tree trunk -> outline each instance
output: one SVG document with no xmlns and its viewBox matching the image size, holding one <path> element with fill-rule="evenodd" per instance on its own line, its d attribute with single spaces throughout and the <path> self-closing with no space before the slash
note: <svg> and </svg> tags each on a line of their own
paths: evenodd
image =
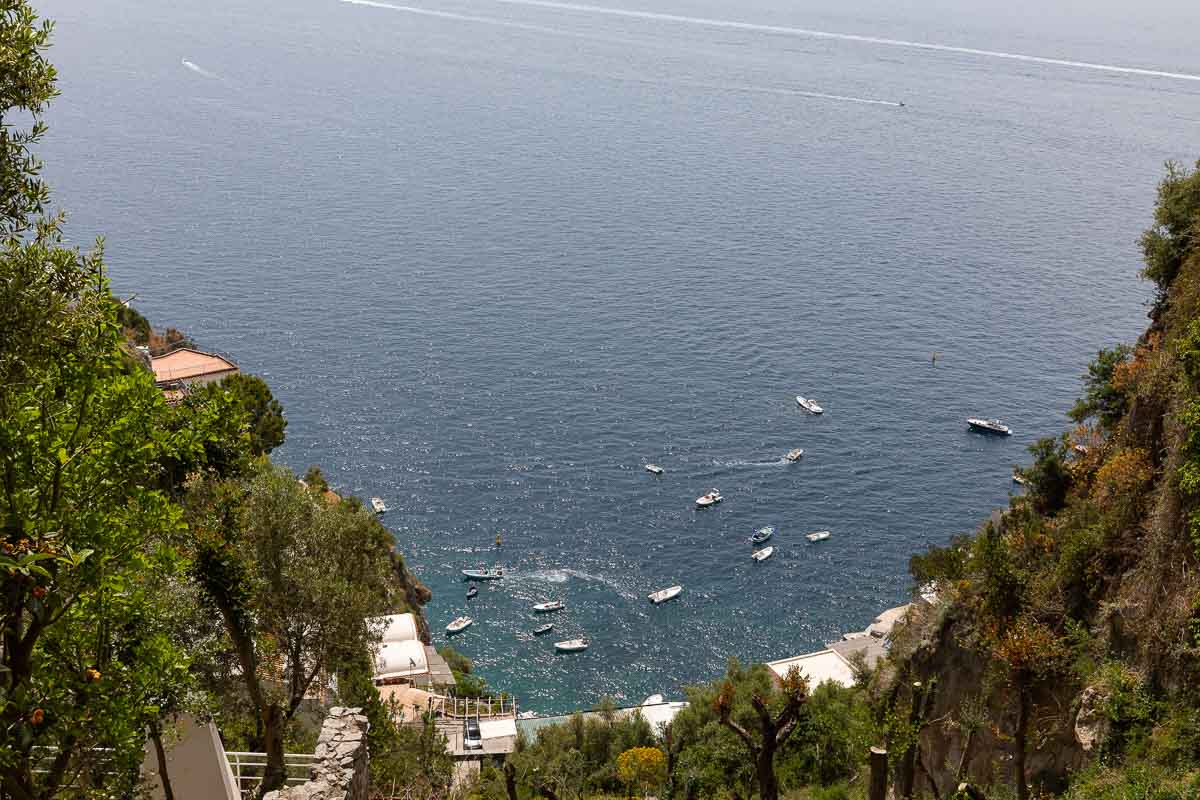
<svg viewBox="0 0 1200 800">
<path fill-rule="evenodd" d="M 1025 680 L 1022 678 L 1017 680 L 1018 696 L 1018 703 L 1016 728 L 1014 734 L 1014 767 L 1017 796 L 1018 800 L 1028 800 L 1029 791 L 1026 781 L 1026 745 L 1029 709 L 1029 694 Z"/>
<path fill-rule="evenodd" d="M 503 771 L 505 782 L 505 788 L 508 800 L 519 800 L 516 782 L 516 768 L 507 760 L 504 764 Z"/>
<path fill-rule="evenodd" d="M 870 775 L 870 782 L 868 794 L 868 800 L 885 800 L 887 792 L 888 754 L 886 749 L 879 747 L 871 747 L 869 753 Z"/>
<path fill-rule="evenodd" d="M 174 800 L 173 790 L 170 781 L 166 753 L 163 743 L 160 721 L 156 719 L 150 723 L 150 735 L 154 746 L 158 768 L 158 774 L 165 800 Z"/>
<path fill-rule="evenodd" d="M 286 770 L 284 759 L 283 729 L 284 725 L 283 711 L 278 704 L 271 703 L 261 711 L 264 727 L 264 747 L 267 759 L 264 775 L 257 794 L 261 799 L 267 792 L 283 788 L 286 784 Z"/>
<path fill-rule="evenodd" d="M 773 738 L 769 743 L 765 741 L 758 754 L 756 766 L 756 773 L 759 786 L 759 792 L 761 800 L 778 800 L 778 783 L 774 769 L 775 743 Z"/>
</svg>

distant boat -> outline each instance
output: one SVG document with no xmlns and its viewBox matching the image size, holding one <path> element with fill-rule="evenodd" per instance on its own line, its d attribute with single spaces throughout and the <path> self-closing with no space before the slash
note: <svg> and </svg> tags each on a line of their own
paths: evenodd
<svg viewBox="0 0 1200 800">
<path fill-rule="evenodd" d="M 784 457 L 788 462 L 796 462 L 800 460 L 804 453 L 804 449 L 797 448 L 788 452 Z"/>
<path fill-rule="evenodd" d="M 773 535 L 775 531 L 775 528 L 771 526 L 766 526 L 755 531 L 749 540 L 753 544 L 762 544 L 769 540 Z"/>
<path fill-rule="evenodd" d="M 533 631 L 533 635 L 538 636 L 543 635 L 550 632 L 554 627 L 553 623 L 547 623 L 537 628 Z"/>
<path fill-rule="evenodd" d="M 752 559 L 759 562 L 764 561 L 772 556 L 774 551 L 773 547 L 770 546 L 757 551 L 752 554 Z"/>
<path fill-rule="evenodd" d="M 830 538 L 831 532 L 827 530 L 823 531 L 818 531 L 806 535 L 806 538 L 811 542 L 818 542 Z"/>
<path fill-rule="evenodd" d="M 718 489 L 713 489 L 696 499 L 696 505 L 702 508 L 711 506 L 716 504 L 722 502 L 723 498 Z"/>
<path fill-rule="evenodd" d="M 1089 451 L 1088 447 L 1084 445 L 1076 443 L 1071 447 L 1075 452 L 1081 455 L 1087 455 Z"/>
<path fill-rule="evenodd" d="M 648 599 L 655 605 L 663 603 L 672 599 L 680 594 L 683 588 L 681 585 L 675 585 L 652 593 L 648 595 Z"/>
<path fill-rule="evenodd" d="M 529 720 L 538 718 L 539 715 L 538 712 L 531 710 L 520 712 L 517 716 L 517 720 Z"/>
<path fill-rule="evenodd" d="M 554 645 L 559 652 L 579 652 L 587 649 L 589 645 L 588 640 L 581 638 L 557 642 Z"/>
<path fill-rule="evenodd" d="M 1029 486 L 1029 481 L 1020 474 L 1018 472 L 1014 471 L 1012 475 L 1012 481 L 1020 485 L 1025 486 Z"/>
<path fill-rule="evenodd" d="M 491 569 L 467 569 L 461 570 L 462 575 L 469 579 L 478 580 L 497 580 L 504 577 L 504 568 L 496 567 Z"/>
<path fill-rule="evenodd" d="M 380 497 L 372 497 L 370 500 L 371 505 L 375 513 L 382 514 L 388 511 L 389 509 Z"/>
<path fill-rule="evenodd" d="M 655 464 L 646 464 L 644 468 L 647 471 L 655 475 L 661 475 L 664 473 L 664 469 L 662 467 Z"/>
<path fill-rule="evenodd" d="M 549 601 L 537 604 L 533 606 L 533 611 L 541 613 L 555 611 L 562 609 L 564 607 L 564 603 L 560 600 L 556 600 L 554 601 Z"/>
<path fill-rule="evenodd" d="M 472 585 L 468 589 L 466 595 L 468 599 L 475 597 L 479 591 L 477 586 Z"/>
<path fill-rule="evenodd" d="M 463 616 L 455 619 L 446 626 L 446 630 L 448 634 L 452 634 L 460 632 L 473 624 L 473 619 L 467 616 Z"/>
<path fill-rule="evenodd" d="M 1010 428 L 997 419 L 968 418 L 967 421 L 969 427 L 973 430 L 984 433 L 1006 436 L 1013 434 Z"/>
<path fill-rule="evenodd" d="M 813 414 L 818 415 L 823 414 L 823 408 L 814 400 L 797 395 L 795 399 L 799 406 Z"/>
</svg>

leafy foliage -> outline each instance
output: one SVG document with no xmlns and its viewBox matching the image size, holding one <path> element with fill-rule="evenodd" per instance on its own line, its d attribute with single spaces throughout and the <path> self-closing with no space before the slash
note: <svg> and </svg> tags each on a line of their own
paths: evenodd
<svg viewBox="0 0 1200 800">
<path fill-rule="evenodd" d="M 1161 303 L 1187 258 L 1195 250 L 1200 239 L 1200 172 L 1188 169 L 1170 161 L 1167 165 L 1167 174 L 1158 188 L 1158 200 L 1154 216 L 1154 225 L 1143 234 L 1141 243 L 1145 264 L 1143 275 L 1158 286 Z"/>
<path fill-rule="evenodd" d="M 1088 372 L 1084 377 L 1084 396 L 1077 402 L 1068 415 L 1078 423 L 1095 416 L 1105 429 L 1111 429 L 1124 415 L 1127 409 L 1127 397 L 1115 380 L 1118 370 L 1129 361 L 1132 351 L 1130 347 L 1122 344 L 1109 349 L 1100 349 L 1096 358 L 1088 367 Z"/>
</svg>

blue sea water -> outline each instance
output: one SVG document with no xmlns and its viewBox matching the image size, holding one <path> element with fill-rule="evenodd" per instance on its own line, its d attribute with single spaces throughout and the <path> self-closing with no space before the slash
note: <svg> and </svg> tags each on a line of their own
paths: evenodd
<svg viewBox="0 0 1200 800">
<path fill-rule="evenodd" d="M 518 694 L 524 708 L 560 712 L 611 696 L 626 702 L 718 676 L 729 657 L 759 661 L 809 651 L 909 597 L 908 556 L 969 529 L 1008 499 L 1010 470 L 1036 438 L 1061 431 L 1091 353 L 1141 332 L 1150 289 L 1138 280 L 1137 236 L 1147 223 L 1164 160 L 1200 157 L 1200 81 L 1005 58 L 1007 53 L 1200 76 L 1200 4 L 1161 0 L 1143 3 L 766 0 L 594 0 L 589 4 L 487 0 L 408 0 L 390 8 L 325 0 L 215 0 L 181 5 L 148 0 L 42 0 L 37 6 L 58 21 L 54 58 L 62 77 L 43 154 L 76 242 L 104 234 L 113 285 L 160 325 L 174 324 L 268 380 L 289 413 L 288 441 L 277 457 L 298 470 L 318 463 L 346 493 L 383 496 L 395 509 L 384 517 L 414 571 L 435 593 L 426 613 L 435 630 L 463 612 L 477 623 L 454 641 L 493 685 Z M 468 604 L 458 570 L 483 563 L 510 570 Z M 533 602 L 563 598 L 555 635 L 534 640 Z M 777 525 L 775 558 L 753 565 L 746 536 L 761 525 Z M 1010 440 L 969 434 L 968 415 L 1000 416 L 1017 431 Z M 582 634 L 594 642 L 586 654 L 555 656 L 551 642 Z M 679 601 L 652 608 L 644 595 L 677 582 L 687 587 Z M 693 498 L 714 485 L 727 497 L 721 507 L 697 512 Z M 815 396 L 828 411 L 817 419 L 795 408 L 794 394 Z M 801 534 L 826 527 L 834 537 L 811 546 Z M 933 50 L 878 39 L 991 51 Z M 799 465 L 780 460 L 794 446 L 807 451 Z M 667 469 L 660 479 L 642 471 L 648 460 Z"/>
</svg>

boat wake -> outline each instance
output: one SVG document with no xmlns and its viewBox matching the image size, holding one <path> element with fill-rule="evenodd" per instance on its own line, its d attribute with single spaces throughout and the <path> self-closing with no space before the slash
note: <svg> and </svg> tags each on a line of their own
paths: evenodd
<svg viewBox="0 0 1200 800">
<path fill-rule="evenodd" d="M 183 58 L 181 61 L 182 66 L 195 73 L 209 79 L 219 80 L 220 76 L 212 72 L 201 67 L 193 62 Z"/>
<path fill-rule="evenodd" d="M 493 2 L 508 4 L 702 26 L 707 27 L 846 41 L 877 45 L 975 56 L 1138 76 L 1193 81 L 1200 81 L 1200 75 L 1120 65 L 1114 65 L 942 44 L 783 26 L 615 8 L 550 0 L 493 0 Z"/>
<path fill-rule="evenodd" d="M 715 460 L 711 463 L 715 466 L 730 468 L 740 468 L 744 467 L 751 468 L 757 467 L 759 468 L 785 466 L 791 463 L 782 457 L 776 460 L 766 461 L 753 461 L 739 460 L 723 461 Z"/>
</svg>

